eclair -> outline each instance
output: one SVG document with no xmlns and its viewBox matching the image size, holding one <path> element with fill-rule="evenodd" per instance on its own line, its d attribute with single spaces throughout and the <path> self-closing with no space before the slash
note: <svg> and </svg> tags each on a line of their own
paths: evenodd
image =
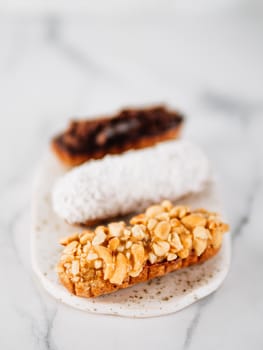
<svg viewBox="0 0 263 350">
<path fill-rule="evenodd" d="M 66 131 L 53 138 L 51 142 L 52 149 L 59 159 L 65 164 L 71 166 L 78 165 L 91 159 L 99 159 L 108 154 L 120 154 L 131 149 L 139 149 L 151 146 L 159 142 L 175 138 L 179 135 L 183 121 L 183 116 L 178 112 L 167 108 L 163 106 L 157 106 L 149 108 L 124 109 L 112 117 L 107 117 L 85 120 L 73 120 L 69 125 Z"/>
<path fill-rule="evenodd" d="M 99 221 L 143 210 L 148 206 L 164 199 L 175 200 L 187 194 L 199 192 L 203 190 L 210 178 L 210 167 L 207 159 L 200 149 L 187 141 L 178 140 L 164 142 L 150 148 L 134 151 L 129 151 L 120 155 L 109 155 L 100 160 L 91 161 L 73 169 L 57 180 L 52 193 L 53 210 L 62 218 L 70 224 L 93 224 Z"/>
<path fill-rule="evenodd" d="M 185 206 L 173 206 L 170 201 L 166 200 L 160 204 L 151 206 L 143 213 L 132 218 L 129 226 L 123 222 L 114 222 L 104 226 L 99 226 L 94 230 L 85 230 L 72 236 L 62 239 L 60 243 L 64 246 L 57 268 L 59 280 L 71 293 L 83 297 L 95 297 L 137 284 L 185 267 L 203 262 L 214 256 L 220 249 L 222 242 L 223 234 L 229 230 L 228 225 L 222 222 L 218 214 L 201 209 L 193 210 Z"/>
</svg>

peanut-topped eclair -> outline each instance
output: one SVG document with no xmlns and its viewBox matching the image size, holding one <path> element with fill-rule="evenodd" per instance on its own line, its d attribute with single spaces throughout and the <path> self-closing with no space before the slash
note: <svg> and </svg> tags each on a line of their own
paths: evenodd
<svg viewBox="0 0 263 350">
<path fill-rule="evenodd" d="M 70 124 L 66 131 L 57 136 L 53 139 L 51 144 L 53 150 L 60 160 L 64 163 L 71 166 L 78 165 L 88 160 L 102 158 L 107 154 L 119 154 L 131 149 L 138 149 L 151 146 L 159 142 L 171 139 L 178 136 L 183 122 L 183 118 L 181 114 L 176 111 L 170 110 L 163 106 L 156 106 L 151 108 L 125 109 L 122 110 L 111 118 L 100 118 L 85 120 L 73 120 Z"/>
<path fill-rule="evenodd" d="M 58 274 L 60 282 L 73 294 L 84 297 L 94 297 L 134 285 L 185 267 L 205 261 L 215 255 L 221 247 L 223 234 L 229 230 L 228 225 L 222 222 L 218 214 L 201 209 L 193 210 L 185 206 L 173 206 L 170 201 L 166 200 L 159 205 L 154 205 L 150 207 L 142 214 L 133 217 L 128 225 L 123 222 L 114 222 L 104 226 L 99 226 L 93 231 L 87 230 L 64 239 L 59 242 L 65 247 L 57 267 Z"/>
</svg>

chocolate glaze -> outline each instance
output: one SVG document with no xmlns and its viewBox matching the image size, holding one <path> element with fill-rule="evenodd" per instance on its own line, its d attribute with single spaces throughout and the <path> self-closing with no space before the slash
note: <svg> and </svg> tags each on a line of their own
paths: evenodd
<svg viewBox="0 0 263 350">
<path fill-rule="evenodd" d="M 179 127 L 183 120 L 182 115 L 175 111 L 172 111 L 163 106 L 156 106 L 156 107 L 141 109 L 124 109 L 112 118 L 104 118 L 89 120 L 73 120 L 66 131 L 54 138 L 53 142 L 62 149 L 73 155 L 78 154 L 84 154 L 91 155 L 95 152 L 100 151 L 106 151 L 113 146 L 122 147 L 126 144 L 138 141 L 141 138 L 150 138 L 157 135 L 161 135 L 169 130 Z"/>
</svg>

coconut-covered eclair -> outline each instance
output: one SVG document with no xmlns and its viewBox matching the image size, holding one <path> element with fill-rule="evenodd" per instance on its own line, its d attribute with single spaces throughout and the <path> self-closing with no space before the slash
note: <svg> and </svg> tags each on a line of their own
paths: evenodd
<svg viewBox="0 0 263 350">
<path fill-rule="evenodd" d="M 99 159 L 108 154 L 119 154 L 131 149 L 139 149 L 151 146 L 159 142 L 175 138 L 179 135 L 183 121 L 182 115 L 178 112 L 167 108 L 161 105 L 148 108 L 137 108 L 123 109 L 114 116 L 106 118 L 105 117 L 85 120 L 73 120 L 65 131 L 54 138 L 51 143 L 53 150 L 60 160 L 64 163 L 71 166 L 78 165 L 90 159 Z"/>
<path fill-rule="evenodd" d="M 221 247 L 223 235 L 229 229 L 228 225 L 222 222 L 218 214 L 201 209 L 193 210 L 184 206 L 173 206 L 170 201 L 165 200 L 159 205 L 155 205 L 148 208 L 145 213 L 133 217 L 128 226 L 123 222 L 114 222 L 104 226 L 99 226 L 93 231 L 87 230 L 64 239 L 59 242 L 65 247 L 57 267 L 58 276 L 60 281 L 70 292 L 83 297 L 94 297 L 134 285 L 185 267 L 205 261 L 214 256 Z"/>
<path fill-rule="evenodd" d="M 93 224 L 101 220 L 107 219 L 145 209 L 146 207 L 163 199 L 175 200 L 184 195 L 201 191 L 209 179 L 210 169 L 208 161 L 204 154 L 194 145 L 186 141 L 177 140 L 165 142 L 144 150 L 130 151 L 121 155 L 108 156 L 100 160 L 88 162 L 68 172 L 58 180 L 53 189 L 53 207 L 56 213 L 71 224 Z"/>
</svg>

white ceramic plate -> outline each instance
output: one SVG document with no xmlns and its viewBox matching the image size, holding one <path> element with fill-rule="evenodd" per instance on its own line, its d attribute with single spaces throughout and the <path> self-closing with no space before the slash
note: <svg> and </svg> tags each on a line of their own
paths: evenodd
<svg viewBox="0 0 263 350">
<path fill-rule="evenodd" d="M 175 312 L 206 296 L 216 290 L 223 281 L 228 271 L 230 262 L 230 234 L 225 235 L 222 248 L 216 256 L 205 263 L 171 273 L 163 277 L 122 290 L 99 298 L 89 299 L 77 297 L 71 294 L 58 282 L 55 269 L 62 247 L 58 244 L 59 239 L 79 230 L 77 227 L 72 227 L 66 223 L 53 212 L 51 202 L 51 191 L 54 181 L 68 170 L 58 162 L 52 154 L 48 153 L 43 159 L 37 172 L 33 195 L 32 212 L 32 229 L 31 244 L 33 269 L 46 290 L 57 299 L 71 306 L 85 311 L 102 314 L 107 314 L 131 317 L 150 317 L 163 315 Z M 193 207 L 205 207 L 211 210 L 222 211 L 216 191 L 215 183 L 210 183 L 202 194 L 185 197 L 180 203 L 189 204 Z"/>
</svg>

